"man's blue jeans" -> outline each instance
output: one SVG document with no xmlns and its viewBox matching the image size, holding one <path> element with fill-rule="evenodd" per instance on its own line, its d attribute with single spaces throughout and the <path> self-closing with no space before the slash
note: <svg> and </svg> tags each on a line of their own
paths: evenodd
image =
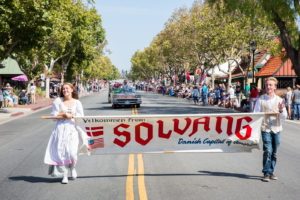
<svg viewBox="0 0 300 200">
<path fill-rule="evenodd" d="M 277 153 L 280 143 L 280 132 L 276 133 L 272 132 L 274 131 L 268 132 L 266 132 L 262 131 L 263 149 L 264 153 L 263 154 L 263 168 L 262 173 L 263 171 L 264 175 L 272 175 L 274 171 L 276 164 L 277 157 Z"/>
<path fill-rule="evenodd" d="M 207 105 L 207 95 L 208 94 L 204 93 L 202 95 L 203 100 L 202 98 L 203 102 L 203 105 Z"/>
<path fill-rule="evenodd" d="M 293 103 L 293 107 L 292 118 L 290 119 L 294 120 L 295 119 L 296 111 L 297 111 L 298 116 L 298 120 L 300 120 L 300 103 Z"/>
</svg>

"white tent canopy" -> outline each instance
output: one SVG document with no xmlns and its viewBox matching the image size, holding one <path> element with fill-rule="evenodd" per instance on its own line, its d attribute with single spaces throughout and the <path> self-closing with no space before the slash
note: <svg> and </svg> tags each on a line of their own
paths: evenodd
<svg viewBox="0 0 300 200">
<path fill-rule="evenodd" d="M 227 75 L 224 72 L 220 71 L 218 66 L 215 66 L 214 69 L 214 75 L 217 76 L 222 76 Z M 220 65 L 220 69 L 227 72 L 228 70 L 228 62 L 224 62 L 226 63 L 223 63 Z M 236 62 L 232 62 L 231 66 L 232 70 L 237 66 Z M 212 75 L 212 69 L 209 69 L 208 72 L 209 75 Z M 239 63 L 239 60 L 238 61 Z"/>
</svg>

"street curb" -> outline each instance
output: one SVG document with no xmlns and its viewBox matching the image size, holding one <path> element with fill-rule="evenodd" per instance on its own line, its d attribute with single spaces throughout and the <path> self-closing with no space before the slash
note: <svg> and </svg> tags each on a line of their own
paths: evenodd
<svg viewBox="0 0 300 200">
<path fill-rule="evenodd" d="M 40 109 L 46 106 L 39 106 L 35 108 L 31 108 L 32 111 L 35 111 Z M 47 107 L 47 106 L 46 107 Z"/>
<path fill-rule="evenodd" d="M 10 117 L 14 117 L 19 116 L 24 114 L 24 112 L 16 112 L 18 113 L 14 113 L 10 115 Z"/>
<path fill-rule="evenodd" d="M 32 110 L 31 108 L 31 112 L 19 112 L 11 114 L 7 119 L 1 122 L 0 121 L 0 125 L 10 122 L 10 121 L 18 119 L 22 117 L 30 115 L 34 113 L 39 112 L 43 110 L 45 110 L 51 107 L 53 105 L 50 105 L 46 106 L 39 106 L 39 109 Z"/>
<path fill-rule="evenodd" d="M 34 108 L 31 108 L 29 112 L 21 112 L 13 113 L 10 115 L 9 116 L 6 120 L 0 121 L 0 125 L 4 124 L 11 121 L 25 116 L 30 115 L 37 112 L 48 109 L 49 108 L 52 106 L 52 102 L 50 105 L 43 106 L 39 106 Z M 91 93 L 91 94 L 87 94 L 80 96 L 80 98 L 83 97 L 88 96 L 92 94 L 94 93 Z"/>
</svg>

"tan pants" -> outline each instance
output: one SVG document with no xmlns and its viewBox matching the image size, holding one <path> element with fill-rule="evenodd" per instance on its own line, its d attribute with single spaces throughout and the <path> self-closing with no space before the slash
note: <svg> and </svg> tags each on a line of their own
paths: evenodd
<svg viewBox="0 0 300 200">
<path fill-rule="evenodd" d="M 31 93 L 30 98 L 32 100 L 30 100 L 32 104 L 35 104 L 36 102 L 35 93 Z"/>
</svg>

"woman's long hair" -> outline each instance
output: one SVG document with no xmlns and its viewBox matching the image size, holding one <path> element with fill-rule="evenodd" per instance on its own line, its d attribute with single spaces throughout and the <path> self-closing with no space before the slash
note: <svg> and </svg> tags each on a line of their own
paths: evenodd
<svg viewBox="0 0 300 200">
<path fill-rule="evenodd" d="M 70 83 L 65 83 L 63 84 L 62 84 L 60 92 L 60 97 L 64 97 L 63 92 L 63 87 L 64 85 L 68 85 L 73 91 L 72 94 L 72 98 L 77 99 L 79 99 L 77 88 L 75 87 Z"/>
</svg>

